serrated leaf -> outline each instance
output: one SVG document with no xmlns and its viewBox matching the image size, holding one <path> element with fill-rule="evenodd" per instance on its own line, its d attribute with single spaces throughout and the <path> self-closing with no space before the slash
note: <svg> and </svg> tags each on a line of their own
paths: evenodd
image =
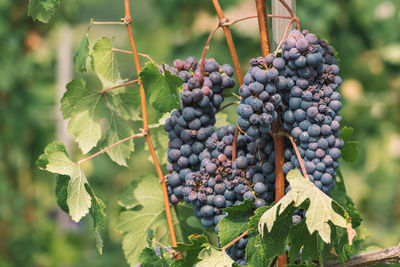
<svg viewBox="0 0 400 267">
<path fill-rule="evenodd" d="M 188 237 L 190 244 L 178 243 L 177 247 L 172 248 L 177 251 L 182 253 L 183 255 L 182 259 L 176 260 L 172 265 L 173 267 L 178 266 L 192 266 L 199 261 L 198 256 L 200 252 L 203 248 L 203 244 L 207 243 L 209 242 L 207 237 L 208 236 L 195 234 Z"/>
<path fill-rule="evenodd" d="M 259 208 L 254 211 L 254 216 L 250 217 L 250 219 L 248 225 L 248 229 L 254 229 L 249 231 L 251 232 L 254 231 L 257 231 L 258 224 L 262 215 L 269 209 L 272 207 L 270 206 L 264 206 Z"/>
<path fill-rule="evenodd" d="M 155 239 L 162 244 L 167 244 L 170 242 L 164 206 L 161 189 L 157 178 L 151 175 L 141 177 L 140 181 L 133 181 L 132 191 L 131 191 L 137 204 L 134 209 L 122 212 L 118 220 L 117 226 L 117 230 L 123 233 L 123 248 L 126 259 L 131 266 L 135 266 L 138 262 L 140 253 L 146 247 L 146 237 L 148 229 L 153 229 L 155 234 Z M 133 203 L 131 201 L 127 203 Z"/>
<path fill-rule="evenodd" d="M 67 153 L 64 145 L 60 142 L 54 141 L 47 146 L 44 151 L 44 154 L 40 155 L 37 164 L 39 167 L 46 170 L 57 174 L 68 175 L 70 178 L 67 191 L 67 199 L 66 201 L 69 209 L 69 213 L 74 221 L 78 222 L 81 218 L 87 214 L 91 205 L 91 198 L 85 188 L 85 184 L 87 184 L 87 180 L 78 164 L 71 161 Z"/>
<path fill-rule="evenodd" d="M 75 67 L 76 71 L 82 72 L 86 72 L 87 70 L 86 63 L 87 65 L 87 59 L 89 56 L 89 45 L 88 34 L 87 31 L 81 40 L 73 55 L 73 60 Z"/>
<path fill-rule="evenodd" d="M 132 183 L 125 187 L 119 197 L 118 204 L 122 207 L 126 209 L 131 209 L 139 205 L 140 205 L 140 203 L 137 199 L 134 194 L 134 191 L 138 184 L 139 183 Z"/>
<path fill-rule="evenodd" d="M 309 233 L 304 219 L 297 224 L 293 226 L 290 230 L 289 237 L 289 245 L 290 249 L 288 254 L 291 263 L 294 263 L 300 254 L 300 249 L 302 249 L 301 258 L 301 262 L 307 261 L 311 262 L 313 259 L 317 259 L 318 257 L 317 235 L 314 231 L 313 235 Z"/>
<path fill-rule="evenodd" d="M 311 234 L 315 231 L 317 231 L 319 235 L 325 243 L 330 243 L 331 239 L 330 237 L 331 231 L 330 227 L 328 223 L 330 221 L 335 225 L 346 228 L 346 219 L 333 210 L 332 205 L 332 199 L 325 194 L 302 176 L 299 170 L 296 169 L 289 172 L 286 177 L 290 185 L 291 190 L 277 203 L 263 214 L 258 225 L 259 232 L 263 235 L 264 233 L 264 224 L 269 232 L 272 228 L 278 216 L 282 214 L 288 206 L 299 207 L 305 200 L 309 199 L 310 203 L 305 216 L 307 228 Z"/>
<path fill-rule="evenodd" d="M 86 81 L 81 78 L 76 78 L 67 85 L 67 90 L 61 101 L 62 105 L 61 110 L 65 119 L 71 118 L 68 127 L 68 132 L 74 135 L 83 153 L 85 154 L 98 144 L 102 137 L 102 130 L 101 123 L 103 120 L 108 122 L 108 127 L 102 143 L 102 147 L 107 147 L 119 141 L 132 135 L 132 132 L 127 121 L 123 119 L 121 108 L 124 101 L 122 97 L 126 94 L 125 88 L 120 88 L 102 93 L 100 93 L 101 89 L 94 89 L 87 85 Z M 120 165 L 124 166 L 128 165 L 126 161 L 134 150 L 134 145 L 133 140 L 128 140 L 106 151 L 111 159 Z"/>
<path fill-rule="evenodd" d="M 54 14 L 56 8 L 60 2 L 59 0 L 29 0 L 28 14 L 35 20 L 38 20 L 44 23 L 45 23 L 49 22 L 51 18 Z"/>
<path fill-rule="evenodd" d="M 98 227 L 97 226 L 94 230 L 94 236 L 97 252 L 98 250 L 98 253 L 102 255 L 103 249 L 103 240 L 102 238 Z"/>
<path fill-rule="evenodd" d="M 180 88 L 184 87 L 182 79 L 175 75 L 172 75 L 163 65 L 164 75 L 160 72 L 155 64 L 148 62 L 142 70 L 139 75 L 145 89 L 150 96 L 149 101 L 152 106 L 158 111 L 163 113 L 168 112 L 178 107 L 180 102 L 179 94 Z"/>
<path fill-rule="evenodd" d="M 106 87 L 118 83 L 121 79 L 117 64 L 115 55 L 112 49 L 112 40 L 106 37 L 103 37 L 95 43 L 93 47 L 92 58 L 92 65 L 94 70 L 99 76 L 105 88 Z"/>
<path fill-rule="evenodd" d="M 220 240 L 220 243 L 222 247 L 226 245 L 248 229 L 248 223 L 250 218 L 253 214 L 254 207 L 254 203 L 250 200 L 246 200 L 241 204 L 230 207 L 222 209 L 229 214 L 221 219 L 218 224 L 219 228 L 218 236 Z"/>
<path fill-rule="evenodd" d="M 221 250 L 214 247 L 208 244 L 206 244 L 204 248 L 200 251 L 199 256 L 198 256 L 200 260 L 196 265 L 196 267 L 209 267 L 211 266 L 216 267 L 231 267 L 234 262 L 224 250 Z"/>
<path fill-rule="evenodd" d="M 69 181 L 70 180 L 69 176 L 65 175 L 57 175 L 56 178 L 56 188 L 55 190 L 57 202 L 58 205 L 64 212 L 69 213 L 69 209 L 67 203 L 67 193 Z"/>
<path fill-rule="evenodd" d="M 168 265 L 164 259 L 160 257 L 158 257 L 153 249 L 149 248 L 144 248 L 140 254 L 139 259 L 140 263 L 140 267 L 167 267 Z"/>
<path fill-rule="evenodd" d="M 344 142 L 344 146 L 341 150 L 341 157 L 346 161 L 351 163 L 355 162 L 358 156 L 359 152 L 359 142 L 357 141 L 352 141 L 350 140 L 353 134 L 353 128 L 344 126 L 341 130 L 340 138 L 342 138 Z"/>
<path fill-rule="evenodd" d="M 246 257 L 246 261 L 249 266 L 255 266 L 253 267 L 260 266 L 264 266 L 266 262 L 266 259 L 263 247 L 262 246 L 261 235 L 254 233 L 252 233 L 248 235 L 248 242 L 246 246 L 246 251 L 245 253 Z"/>
</svg>

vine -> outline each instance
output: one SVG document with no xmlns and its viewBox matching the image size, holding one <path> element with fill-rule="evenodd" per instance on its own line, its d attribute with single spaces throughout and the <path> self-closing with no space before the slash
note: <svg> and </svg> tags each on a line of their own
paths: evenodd
<svg viewBox="0 0 400 267">
<path fill-rule="evenodd" d="M 361 219 L 349 197 L 343 192 L 335 188 L 331 198 L 314 185 L 299 147 L 288 128 L 280 102 L 273 107 L 272 115 L 264 113 L 265 121 L 271 116 L 270 125 L 264 122 L 258 136 L 241 127 L 239 120 L 236 126 L 230 125 L 221 128 L 215 133 L 205 134 L 211 142 L 198 145 L 212 146 L 227 139 L 232 149 L 214 156 L 211 152 L 209 159 L 200 153 L 206 160 L 198 169 L 182 174 L 168 152 L 169 159 L 159 158 L 153 141 L 160 137 L 152 131 L 163 124 L 168 133 L 168 121 L 181 116 L 184 121 L 184 94 L 203 83 L 205 78 L 232 76 L 212 59 L 205 59 L 212 39 L 219 27 L 223 29 L 238 81 L 241 88 L 251 84 L 246 78 L 251 71 L 243 77 L 230 28 L 238 22 L 254 18 L 258 19 L 262 56 L 251 61 L 252 68 L 258 67 L 272 81 L 285 69 L 274 62 L 276 58 L 291 66 L 285 60 L 285 42 L 295 34 L 303 36 L 309 33 L 301 33 L 299 19 L 284 0 L 279 0 L 291 16 L 281 16 L 268 13 L 265 0 L 255 0 L 257 15 L 244 17 L 231 21 L 225 17 L 218 0 L 211 0 L 219 19 L 217 26 L 210 32 L 199 62 L 192 58 L 174 62 L 174 68 L 164 64 L 156 65 L 150 56 L 137 52 L 132 26 L 132 19 L 129 0 L 124 0 L 125 14 L 121 22 L 101 22 L 92 20 L 90 25 L 125 25 L 128 34 L 131 51 L 114 48 L 110 39 L 102 38 L 94 46 L 90 56 L 87 32 L 82 40 L 74 57 L 77 70 L 86 72 L 86 61 L 91 56 L 93 68 L 103 85 L 103 89 L 94 89 L 82 78 L 74 79 L 68 86 L 62 101 L 62 111 L 65 119 L 70 118 L 69 128 L 85 155 L 101 141 L 103 149 L 77 162 L 71 161 L 64 145 L 59 142 L 50 143 L 36 162 L 40 168 L 59 174 L 57 196 L 61 207 L 77 222 L 89 212 L 94 219 L 96 246 L 101 254 L 102 242 L 99 229 L 105 225 L 105 205 L 94 193 L 81 169 L 80 164 L 106 152 L 112 160 L 121 165 L 126 165 L 126 160 L 133 150 L 133 140 L 144 136 L 161 188 L 155 187 L 151 174 L 132 183 L 124 192 L 119 204 L 124 208 L 117 227 L 124 235 L 123 247 L 128 261 L 132 267 L 139 262 L 144 266 L 229 266 L 246 263 L 250 266 L 263 266 L 277 261 L 279 267 L 289 264 L 324 264 L 330 251 L 335 250 L 339 263 L 361 262 L 351 257 L 351 246 L 354 240 L 358 242 L 354 228 L 359 226 Z M 214 236 L 201 226 L 193 226 L 185 221 L 189 216 L 187 210 L 192 211 L 187 205 L 170 205 L 171 196 L 184 180 L 198 179 L 193 187 L 204 186 L 212 174 L 217 180 L 239 180 L 243 189 L 235 193 L 243 199 L 225 206 L 225 198 L 212 210 L 212 205 L 205 213 L 220 215 L 217 222 L 201 221 L 204 226 L 217 225 L 218 246 L 208 238 Z M 266 134 L 270 134 L 273 142 L 274 159 L 275 204 L 265 202 L 265 188 L 256 189 L 251 175 L 247 177 L 248 169 L 262 163 L 261 151 Z M 210 89 L 214 84 L 201 88 L 201 96 L 218 96 L 206 124 L 213 119 L 213 114 L 232 105 L 238 105 L 238 112 L 245 102 L 243 95 L 236 101 L 220 107 L 222 90 L 233 86 L 227 77 L 229 85 Z M 121 80 L 113 52 L 132 54 L 137 79 L 129 81 Z M 287 19 L 289 23 L 273 55 L 271 51 L 268 18 Z M 47 22 L 57 5 L 52 5 L 49 11 L 48 0 L 31 1 L 30 13 L 34 18 Z M 300 169 L 284 172 L 286 143 L 285 136 L 289 139 Z M 160 113 L 166 114 L 174 109 L 169 119 L 156 125 L 149 126 L 147 101 Z M 332 52 L 326 41 L 316 38 L 315 46 L 295 49 L 293 58 L 307 55 L 305 51 L 315 49 L 319 45 L 325 54 Z M 327 80 L 336 82 L 337 72 L 330 69 L 318 74 L 323 82 Z M 133 134 L 131 129 L 125 125 L 129 121 L 142 120 L 141 132 Z M 388 261 L 398 261 L 397 249 L 392 249 L 384 259 Z M 163 173 L 161 165 L 170 159 L 169 176 Z M 198 135 L 200 126 L 184 132 L 190 137 Z M 124 87 L 139 84 L 139 100 L 136 93 Z M 100 122 L 103 118 L 107 121 L 108 131 L 105 137 Z M 247 150 L 251 158 L 251 167 L 242 162 Z M 243 252 L 235 264 L 232 254 L 241 254 L 240 249 L 245 249 L 245 262 Z M 142 69 L 139 56 L 145 57 L 148 61 Z M 298 31 L 289 34 L 290 27 L 294 22 Z M 190 201 L 195 204 L 198 192 L 190 191 L 195 197 Z M 337 136 L 334 142 L 347 143 Z M 247 142 L 244 147 L 239 142 L 240 137 Z M 167 183 L 178 185 L 174 188 L 167 187 Z M 328 262 L 326 266 L 335 266 L 336 262 Z M 251 142 L 254 146 L 253 151 L 247 148 Z M 136 104 L 140 104 L 140 112 L 134 108 Z M 203 212 L 197 205 L 195 212 Z M 261 93 L 256 92 L 254 97 L 260 97 Z M 169 137 L 171 142 L 179 137 Z M 162 200 L 154 194 L 162 194 Z M 192 96 L 187 93 L 188 103 Z M 275 80 L 276 88 L 281 85 Z M 82 124 L 87 123 L 89 131 Z M 167 230 L 163 229 L 166 220 Z M 165 237 L 168 233 L 170 243 Z M 283 55 L 278 57 L 280 49 Z"/>
</svg>

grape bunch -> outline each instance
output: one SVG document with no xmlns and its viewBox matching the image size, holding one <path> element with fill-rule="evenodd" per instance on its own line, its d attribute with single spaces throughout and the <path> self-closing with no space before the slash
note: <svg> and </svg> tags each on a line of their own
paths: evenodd
<svg viewBox="0 0 400 267">
<path fill-rule="evenodd" d="M 343 140 L 339 137 L 339 130 L 341 118 L 338 113 L 341 108 L 341 94 L 337 91 L 342 79 L 338 76 L 339 70 L 333 48 L 313 34 L 306 31 L 300 32 L 294 29 L 282 45 L 282 54 L 287 66 L 285 68 L 287 76 L 293 81 L 294 86 L 286 93 L 288 101 L 283 116 L 284 128 L 289 132 L 296 142 L 310 180 L 325 193 L 329 193 L 335 185 L 336 170 L 339 165 L 338 161 L 341 154 L 340 150 L 344 144 Z M 293 152 L 283 168 L 285 173 L 295 167 L 300 168 L 299 163 Z"/>
<path fill-rule="evenodd" d="M 287 79 L 282 75 L 285 67 L 285 61 L 281 58 L 275 58 L 275 55 L 269 54 L 266 58 L 260 57 L 252 59 L 250 61 L 251 66 L 244 78 L 244 85 L 240 86 L 239 93 L 241 97 L 241 104 L 236 108 L 239 115 L 238 124 L 241 129 L 246 132 L 249 136 L 254 137 L 268 133 L 271 129 L 272 122 L 276 120 L 278 116 L 276 109 L 281 104 L 281 95 L 279 94 L 279 90 L 284 90 L 288 85 Z"/>
<path fill-rule="evenodd" d="M 176 204 L 182 196 L 182 184 L 184 183 L 186 174 L 199 169 L 201 160 L 199 158 L 200 153 L 204 150 L 206 140 L 214 132 L 215 114 L 219 109 L 223 99 L 221 94 L 224 89 L 234 87 L 234 81 L 232 77 L 234 73 L 233 68 L 228 65 L 221 66 L 213 59 L 208 59 L 205 63 L 204 75 L 200 70 L 200 65 L 195 58 L 190 57 L 185 61 L 178 59 L 174 61 L 173 67 L 165 66 L 171 73 L 177 75 L 183 79 L 184 91 L 180 94 L 181 107 L 174 111 L 166 121 L 164 128 L 168 133 L 169 139 L 168 159 L 169 163 L 167 167 L 169 172 L 168 179 L 168 188 L 171 203 Z"/>
</svg>

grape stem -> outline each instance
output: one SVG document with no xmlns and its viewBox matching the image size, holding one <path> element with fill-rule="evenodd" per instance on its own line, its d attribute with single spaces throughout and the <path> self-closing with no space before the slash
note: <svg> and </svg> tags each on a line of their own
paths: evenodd
<svg viewBox="0 0 400 267">
<path fill-rule="evenodd" d="M 105 88 L 98 92 L 100 94 L 102 94 L 108 91 L 118 88 L 131 84 L 139 82 L 139 79 L 137 79 L 135 80 L 129 81 L 122 84 L 107 88 Z"/>
<path fill-rule="evenodd" d="M 146 132 L 142 131 L 142 133 L 135 134 L 119 141 L 103 149 L 92 155 L 77 162 L 78 165 L 95 157 L 118 145 L 130 140 L 138 137 L 142 137 L 146 135 Z"/>
<path fill-rule="evenodd" d="M 125 23 L 123 22 L 106 22 L 92 21 L 91 24 L 96 25 L 125 25 Z"/>
<path fill-rule="evenodd" d="M 300 30 L 300 25 L 299 20 L 295 13 L 293 11 L 285 1 L 286 0 L 279 0 L 280 3 L 281 1 L 281 3 L 287 10 L 291 16 L 292 18 L 296 23 L 297 30 L 301 31 Z"/>
<path fill-rule="evenodd" d="M 219 112 L 228 107 L 232 105 L 238 105 L 241 103 L 239 101 L 236 101 L 229 103 L 221 107 L 218 112 Z"/>
<path fill-rule="evenodd" d="M 137 52 L 138 55 L 146 58 L 153 63 L 155 62 L 149 55 Z M 112 51 L 126 53 L 132 54 L 132 51 L 125 50 L 114 48 L 113 47 Z"/>
<path fill-rule="evenodd" d="M 303 159 L 302 159 L 297 146 L 295 142 L 294 141 L 293 137 L 286 133 L 282 134 L 287 137 L 291 142 L 292 145 L 294 149 L 300 165 L 301 169 L 303 173 L 304 179 L 305 177 L 308 181 L 309 179 L 309 178 L 306 170 L 304 164 Z"/>
<path fill-rule="evenodd" d="M 242 238 L 248 234 L 249 230 L 255 229 L 253 228 L 247 230 L 246 231 L 237 237 L 229 243 L 223 247 L 222 246 L 222 250 L 225 250 L 234 244 Z"/>
<path fill-rule="evenodd" d="M 283 37 L 277 47 L 274 53 L 275 55 L 276 56 L 283 43 L 286 38 L 291 26 L 294 21 L 294 19 L 291 19 L 286 28 L 284 33 Z"/>
<path fill-rule="evenodd" d="M 169 232 L 172 246 L 174 247 L 177 245 L 176 238 L 171 212 L 168 194 L 164 176 L 161 169 L 158 159 L 153 146 L 149 130 L 148 122 L 148 118 L 146 104 L 146 97 L 144 88 L 142 82 L 139 80 L 140 89 L 141 105 L 143 120 L 143 129 L 146 134 L 145 137 L 159 180 L 161 185 L 164 203 Z M 135 66 L 136 72 L 138 76 L 141 71 L 140 63 L 137 52 L 131 25 L 132 19 L 130 11 L 130 4 L 129 0 L 124 0 L 125 6 L 125 14 L 124 21 L 128 34 Z"/>
<path fill-rule="evenodd" d="M 232 161 L 233 163 L 236 159 L 237 142 L 238 132 L 239 130 L 237 126 L 234 133 L 234 141 L 232 145 Z"/>
<path fill-rule="evenodd" d="M 252 15 L 254 16 L 249 16 L 234 20 L 234 21 L 229 22 L 229 21 L 221 24 L 219 25 L 223 27 L 226 26 L 231 26 L 239 22 L 250 19 L 257 18 L 257 15 Z"/>
<path fill-rule="evenodd" d="M 200 71 L 203 75 L 204 74 L 205 62 L 206 54 L 210 47 L 209 45 L 212 38 L 215 33 L 220 27 L 220 25 L 219 25 L 211 31 L 208 38 L 206 43 L 203 49 L 203 51 L 201 60 Z"/>
<path fill-rule="evenodd" d="M 221 25 L 223 29 L 227 43 L 231 56 L 234 67 L 237 77 L 240 86 L 243 85 L 243 75 L 241 70 L 239 61 L 235 46 L 233 40 L 229 25 L 227 25 L 223 26 L 222 24 L 230 20 L 224 17 L 224 15 L 218 0 L 212 0 L 212 1 L 220 22 L 219 25 Z"/>
</svg>

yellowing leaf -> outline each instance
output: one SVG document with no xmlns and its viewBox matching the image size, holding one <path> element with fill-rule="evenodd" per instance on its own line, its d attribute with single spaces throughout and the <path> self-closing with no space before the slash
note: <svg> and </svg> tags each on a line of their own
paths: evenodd
<svg viewBox="0 0 400 267">
<path fill-rule="evenodd" d="M 203 249 L 199 254 L 198 257 L 201 261 L 196 264 L 196 267 L 231 267 L 234 262 L 224 250 L 220 250 L 215 248 L 210 245 L 209 245 Z"/>
<path fill-rule="evenodd" d="M 286 178 L 290 185 L 290 191 L 277 203 L 263 214 L 259 222 L 258 229 L 263 236 L 264 225 L 266 225 L 268 231 L 271 231 L 273 225 L 276 220 L 276 216 L 281 214 L 288 206 L 293 204 L 295 207 L 299 207 L 305 200 L 309 199 L 310 203 L 305 215 L 306 225 L 311 235 L 315 231 L 317 231 L 321 238 L 326 243 L 330 243 L 330 238 L 331 230 L 328 222 L 330 221 L 335 225 L 346 229 L 346 219 L 342 216 L 333 210 L 332 205 L 333 200 L 316 187 L 311 182 L 307 180 L 301 175 L 300 171 L 296 169 L 289 172 Z"/>
</svg>

